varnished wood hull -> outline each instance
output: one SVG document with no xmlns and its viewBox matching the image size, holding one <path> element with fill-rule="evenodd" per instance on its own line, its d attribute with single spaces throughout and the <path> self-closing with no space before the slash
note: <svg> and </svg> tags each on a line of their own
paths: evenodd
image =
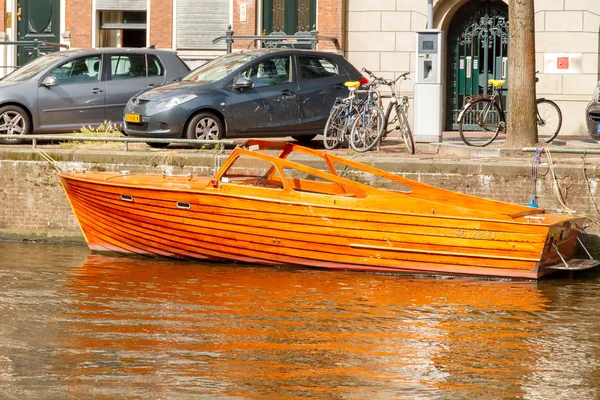
<svg viewBox="0 0 600 400">
<path fill-rule="evenodd" d="M 547 243 L 549 234 L 563 236 L 556 244 L 565 258 L 573 257 L 577 247 L 577 230 L 572 228 L 565 236 L 565 223 L 571 224 L 575 229 L 579 219 L 565 218 L 551 225 L 529 223 L 524 220 L 496 220 L 409 213 L 381 210 L 358 210 L 335 204 L 312 204 L 298 200 L 284 201 L 201 189 L 209 180 L 195 180 L 196 184 L 160 186 L 152 183 L 140 187 L 125 179 L 110 180 L 110 174 L 78 174 L 66 173 L 59 175 L 88 244 L 92 250 L 142 255 L 279 265 L 304 266 L 337 269 L 399 273 L 459 274 L 522 278 L 538 278 L 553 271 L 544 266 L 560 263 L 559 257 Z"/>
</svg>

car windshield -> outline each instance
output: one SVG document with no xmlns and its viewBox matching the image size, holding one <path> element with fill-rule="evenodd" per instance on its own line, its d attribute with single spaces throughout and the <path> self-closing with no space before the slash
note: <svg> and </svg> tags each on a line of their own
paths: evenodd
<svg viewBox="0 0 600 400">
<path fill-rule="evenodd" d="M 243 65 L 252 60 L 253 60 L 260 56 L 256 54 L 248 54 L 238 53 L 223 56 L 201 66 L 182 78 L 183 81 L 211 82 L 219 80 L 223 78 Z"/>
<path fill-rule="evenodd" d="M 25 81 L 31 78 L 41 71 L 55 64 L 59 60 L 64 59 L 67 55 L 60 52 L 56 52 L 49 55 L 38 58 L 33 60 L 19 68 L 3 78 L 2 79 L 3 82 L 20 82 Z"/>
</svg>

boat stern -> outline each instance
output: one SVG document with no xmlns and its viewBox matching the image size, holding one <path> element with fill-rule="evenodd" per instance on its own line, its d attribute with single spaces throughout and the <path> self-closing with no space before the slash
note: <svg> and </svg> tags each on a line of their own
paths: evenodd
<svg viewBox="0 0 600 400">
<path fill-rule="evenodd" d="M 539 277 L 549 274 L 558 270 L 568 270 L 572 271 L 583 270 L 593 268 L 599 265 L 600 261 L 595 261 L 581 240 L 585 218 L 570 218 L 550 225 L 549 230 L 540 264 L 539 273 Z M 586 258 L 575 258 L 579 255 L 582 255 Z"/>
</svg>

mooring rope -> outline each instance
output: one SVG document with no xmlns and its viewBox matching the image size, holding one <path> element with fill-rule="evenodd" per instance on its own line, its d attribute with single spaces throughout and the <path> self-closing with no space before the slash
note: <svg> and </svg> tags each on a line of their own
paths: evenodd
<svg viewBox="0 0 600 400">
<path fill-rule="evenodd" d="M 596 213 L 597 217 L 598 216 L 600 215 L 600 210 L 594 198 L 587 174 L 586 159 L 586 152 L 584 149 L 584 153 L 582 158 L 583 166 L 583 174 L 591 201 L 594 206 Z M 600 222 L 596 219 L 591 218 L 586 216 L 586 220 L 587 219 L 596 225 L 600 226 Z"/>
<path fill-rule="evenodd" d="M 549 151 L 546 147 L 545 150 L 548 160 L 549 169 L 552 175 L 553 181 L 553 185 L 555 193 L 559 202 L 565 209 L 561 210 L 570 214 L 574 214 L 577 212 L 569 208 L 565 203 L 564 198 L 560 189 L 556 175 L 554 165 L 551 154 L 550 149 Z"/>
<path fill-rule="evenodd" d="M 44 160 L 50 164 L 57 172 L 66 172 L 67 170 L 65 167 L 50 157 L 47 153 L 40 149 L 36 147 L 36 150 Z"/>
</svg>

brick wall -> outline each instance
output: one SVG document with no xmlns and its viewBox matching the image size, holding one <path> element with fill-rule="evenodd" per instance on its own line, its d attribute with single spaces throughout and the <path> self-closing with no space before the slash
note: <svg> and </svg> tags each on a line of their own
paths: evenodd
<svg viewBox="0 0 600 400">
<path fill-rule="evenodd" d="M 150 44 L 157 44 L 156 48 L 172 48 L 173 12 L 173 0 L 151 0 L 150 7 L 150 19 L 149 23 L 150 35 Z"/>
<path fill-rule="evenodd" d="M 69 14 L 67 18 L 71 33 L 71 46 L 75 48 L 84 47 L 92 47 L 96 44 L 92 43 L 92 0 L 70 0 L 70 7 L 68 7 Z"/>
<path fill-rule="evenodd" d="M 69 204 L 54 172 L 46 162 L 25 161 L 37 155 L 23 153 L 21 161 L 0 160 L 0 203 L 11 205 L 0 209 L 0 238 L 20 236 L 33 239 L 51 236 L 66 237 L 81 236 Z M 530 173 L 531 167 L 529 159 L 516 162 L 495 162 L 438 160 L 434 163 L 429 160 L 406 159 L 401 163 L 380 158 L 373 158 L 366 162 L 374 166 L 418 181 L 458 192 L 519 204 L 526 204 L 530 201 L 531 187 Z M 555 160 L 557 177 L 566 205 L 574 210 L 595 220 L 600 218 L 590 197 L 597 197 L 597 190 L 600 186 L 600 169 L 587 165 L 588 181 L 585 180 L 581 163 L 563 165 Z M 141 157 L 133 154 L 126 157 L 110 154 L 106 157 L 108 163 L 77 163 L 92 170 L 97 169 L 115 171 L 126 169 L 136 173 L 154 172 L 161 173 L 170 167 L 160 164 L 155 155 Z M 214 160 L 212 154 L 198 156 L 178 157 L 169 160 L 170 165 L 184 165 L 185 167 L 173 167 L 173 174 L 192 172 L 195 177 L 212 175 Z M 553 188 L 551 173 L 537 180 L 538 204 L 550 211 L 563 211 Z M 599 245 L 599 225 L 591 224 L 587 232 L 594 233 L 586 239 Z M 85 159 L 84 153 L 73 153 L 74 158 Z M 99 155 L 92 154 L 87 158 L 99 160 Z M 55 158 L 69 159 L 68 155 L 61 157 L 54 155 Z"/>
<path fill-rule="evenodd" d="M 64 11 L 65 15 L 65 30 L 70 32 L 71 28 L 71 2 L 70 0 L 66 0 L 65 3 L 65 7 Z"/>
<path fill-rule="evenodd" d="M 345 23 L 345 9 L 343 0 L 319 0 L 317 14 L 317 28 L 319 35 L 337 37 L 337 45 L 329 41 L 321 41 L 318 46 L 318 50 L 337 50 L 341 51 L 345 49 L 343 41 L 343 34 Z"/>
<path fill-rule="evenodd" d="M 255 0 L 233 0 L 233 27 L 234 35 L 256 35 L 261 33 L 256 31 L 257 17 L 256 7 L 257 5 Z M 234 49 L 244 49 L 248 47 L 250 41 L 234 41 Z M 246 21 L 244 22 L 240 21 L 240 8 L 241 4 L 246 4 Z"/>
<path fill-rule="evenodd" d="M 5 12 L 6 10 L 5 5 L 5 1 L 1 0 L 0 1 L 0 32 L 4 32 L 5 28 L 5 23 L 6 17 Z"/>
</svg>

